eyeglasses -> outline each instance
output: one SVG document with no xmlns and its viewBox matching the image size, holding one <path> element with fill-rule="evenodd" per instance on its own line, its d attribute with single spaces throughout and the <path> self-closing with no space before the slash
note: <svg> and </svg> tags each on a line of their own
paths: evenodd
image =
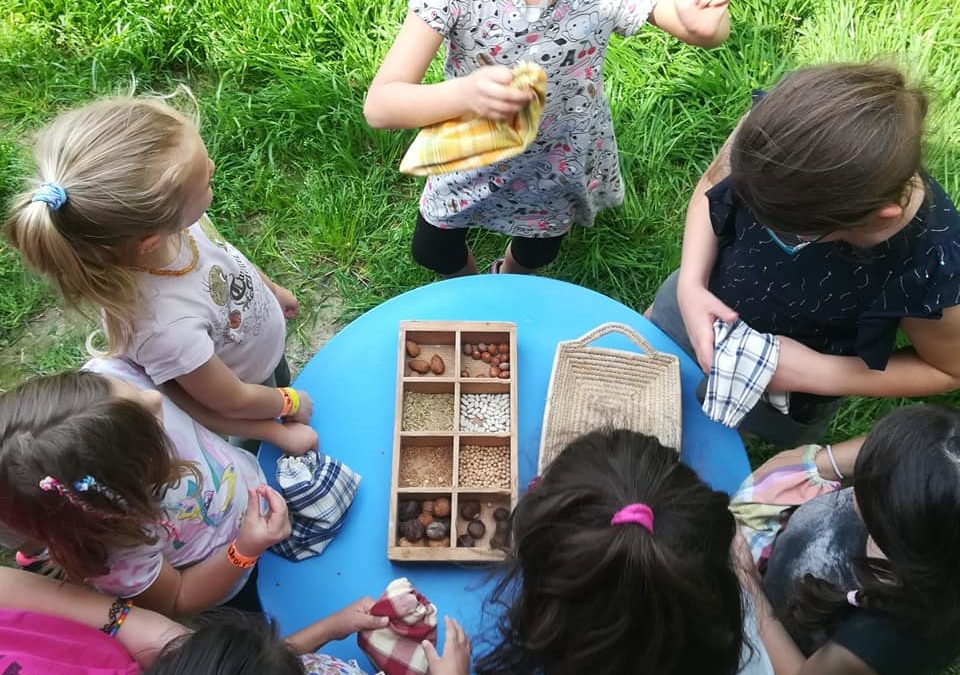
<svg viewBox="0 0 960 675">
<path fill-rule="evenodd" d="M 779 234 L 768 227 L 763 227 L 774 242 L 785 252 L 790 255 L 795 255 L 806 247 L 819 241 L 829 233 L 823 233 L 816 235 Z"/>
</svg>

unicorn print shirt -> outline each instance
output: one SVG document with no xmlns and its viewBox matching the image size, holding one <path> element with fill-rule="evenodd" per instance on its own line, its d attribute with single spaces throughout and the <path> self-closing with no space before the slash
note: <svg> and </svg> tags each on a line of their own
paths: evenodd
<svg viewBox="0 0 960 675">
<path fill-rule="evenodd" d="M 657 0 L 554 0 L 542 0 L 538 12 L 528 13 L 525 0 L 409 0 L 409 9 L 443 37 L 446 50 L 445 75 L 447 79 L 465 76 L 482 67 L 492 65 L 514 66 L 521 61 L 535 62 L 545 70 L 548 80 L 547 98 L 537 137 L 524 154 L 477 170 L 457 171 L 428 178 L 420 203 L 421 214 L 429 223 L 441 228 L 479 227 L 522 237 L 558 237 L 575 224 L 591 227 L 599 210 L 623 203 L 624 191 L 610 110 L 603 89 L 603 66 L 610 34 L 632 35 L 644 25 Z"/>
<path fill-rule="evenodd" d="M 247 490 L 266 481 L 254 456 L 233 446 L 195 421 L 164 395 L 162 405 L 163 425 L 178 459 L 193 463 L 199 476 L 187 474 L 176 484 L 169 487 L 162 499 L 163 520 L 154 528 L 158 539 L 157 544 L 112 551 L 109 555 L 109 573 L 89 581 L 101 592 L 122 597 L 133 597 L 147 590 L 158 579 L 164 560 L 179 569 L 198 563 L 212 555 L 220 554 L 238 534 L 242 516 L 247 507 Z M 156 389 L 143 370 L 127 361 L 119 359 L 93 359 L 84 366 L 86 370 L 125 380 L 142 389 Z M 228 601 L 243 586 L 249 571 L 223 600 Z"/>
</svg>

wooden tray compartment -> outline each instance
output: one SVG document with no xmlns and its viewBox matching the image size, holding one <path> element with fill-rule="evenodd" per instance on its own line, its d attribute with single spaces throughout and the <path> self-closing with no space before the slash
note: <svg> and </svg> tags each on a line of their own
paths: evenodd
<svg viewBox="0 0 960 675">
<path fill-rule="evenodd" d="M 517 499 L 517 429 L 516 326 L 505 322 L 444 322 L 408 321 L 400 324 L 398 351 L 398 377 L 387 550 L 388 558 L 397 561 L 454 562 L 487 562 L 502 558 L 505 552 L 489 547 L 497 527 L 492 515 L 497 508 L 511 510 Z M 438 497 L 449 498 L 451 508 L 449 540 L 444 547 L 400 545 L 399 502 L 407 500 L 434 500 Z M 460 430 L 461 394 L 504 394 L 509 397 L 505 412 L 509 422 L 498 432 Z M 419 409 L 424 403 L 411 404 L 410 393 L 427 402 L 421 395 L 453 395 L 452 429 L 437 422 L 426 425 L 412 425 L 411 407 L 404 425 L 404 407 L 414 405 Z M 423 461 L 430 452 L 419 448 L 439 448 L 450 451 L 452 473 L 450 485 L 432 485 L 441 481 L 431 480 L 430 471 L 424 471 L 425 480 L 417 481 L 411 477 L 416 471 L 407 470 L 401 483 L 401 461 Z M 497 344 L 507 344 L 510 377 L 503 379 L 489 377 L 490 364 L 463 354 L 463 344 Z M 457 546 L 457 536 L 465 532 L 468 522 L 460 516 L 460 502 L 477 501 L 481 506 L 480 518 L 487 530 L 473 547 Z M 445 372 L 441 375 L 412 373 L 408 367 L 407 340 L 416 340 L 421 351 L 418 357 L 426 361 L 436 352 L 445 360 Z M 502 448 L 506 448 L 508 472 L 505 480 L 477 482 L 476 473 L 482 473 L 483 454 L 478 447 L 497 453 L 496 464 L 503 466 Z M 466 468 L 465 483 L 460 480 L 460 453 L 465 450 L 472 467 Z M 442 466 L 433 476 L 448 473 Z M 431 485 L 413 485 L 414 481 Z"/>
<path fill-rule="evenodd" d="M 456 429 L 459 417 L 457 383 L 437 380 L 424 379 L 403 382 L 398 391 L 398 403 L 397 412 L 399 423 L 398 431 L 407 434 L 449 434 Z M 449 410 L 449 415 L 439 413 L 437 408 L 442 405 Z"/>
<path fill-rule="evenodd" d="M 441 435 L 435 436 L 416 436 L 402 436 L 400 443 L 400 452 L 398 482 L 398 488 L 445 488 L 450 491 L 454 486 L 454 437 Z"/>
</svg>

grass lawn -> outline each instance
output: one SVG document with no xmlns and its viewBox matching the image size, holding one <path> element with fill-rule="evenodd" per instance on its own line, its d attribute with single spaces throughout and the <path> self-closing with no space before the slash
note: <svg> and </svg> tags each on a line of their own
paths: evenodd
<svg viewBox="0 0 960 675">
<path fill-rule="evenodd" d="M 270 274 L 296 291 L 308 308 L 317 311 L 316 288 L 336 288 L 345 319 L 433 278 L 415 265 L 407 253 L 421 181 L 400 175 L 396 168 L 413 132 L 373 132 L 363 122 L 362 103 L 366 88 L 400 21 L 405 3 L 395 0 L 5 0 L 0 7 L 0 201 L 6 202 L 18 186 L 25 159 L 23 143 L 33 129 L 61 110 L 97 96 L 123 92 L 167 92 L 183 81 L 191 86 L 201 104 L 203 135 L 218 166 L 212 212 L 218 227 Z M 612 43 L 606 77 L 628 186 L 625 206 L 603 215 L 592 230 L 575 230 L 548 274 L 596 289 L 642 311 L 660 282 L 678 264 L 683 210 L 693 184 L 748 103 L 750 90 L 772 84 L 792 66 L 831 60 L 881 58 L 898 63 L 925 81 L 933 97 L 928 169 L 955 196 L 960 196 L 960 19 L 954 0 L 735 0 L 733 36 L 724 47 L 710 53 L 680 45 L 651 27 L 632 39 Z M 24 377 L 76 365 L 83 359 L 82 329 L 47 336 L 27 332 L 27 324 L 57 304 L 55 296 L 22 270 L 14 253 L 0 247 L 0 348 L 6 356 L 0 369 L 0 387 L 8 387 Z M 830 430 L 833 439 L 866 431 L 874 418 L 902 401 L 852 400 Z M 471 239 L 481 265 L 497 255 L 505 242 L 496 236 L 476 232 Z M 430 76 L 440 77 L 439 61 Z"/>
</svg>

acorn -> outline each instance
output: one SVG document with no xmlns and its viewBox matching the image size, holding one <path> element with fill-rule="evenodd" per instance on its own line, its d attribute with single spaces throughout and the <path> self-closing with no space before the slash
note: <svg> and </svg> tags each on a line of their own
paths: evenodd
<svg viewBox="0 0 960 675">
<path fill-rule="evenodd" d="M 457 546 L 462 547 L 475 547 L 475 540 L 468 534 L 464 534 L 457 537 Z"/>
<path fill-rule="evenodd" d="M 447 518 L 450 514 L 451 508 L 450 499 L 443 497 L 434 500 L 433 511 L 433 515 L 440 518 Z"/>
</svg>

